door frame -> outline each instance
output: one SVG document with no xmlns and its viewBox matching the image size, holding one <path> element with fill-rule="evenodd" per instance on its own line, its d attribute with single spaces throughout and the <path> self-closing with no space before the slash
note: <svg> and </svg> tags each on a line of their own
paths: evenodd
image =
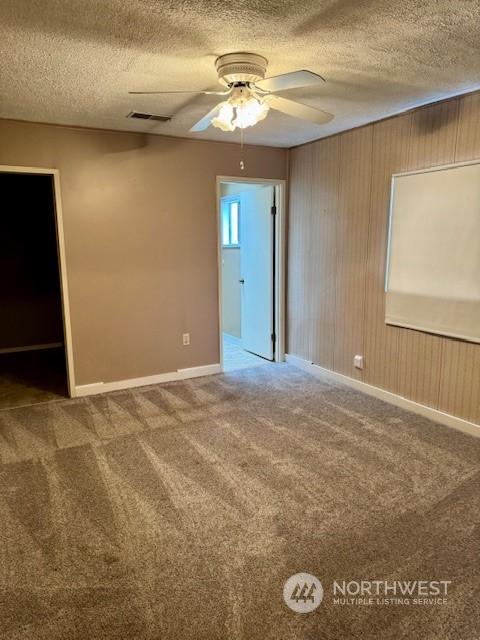
<svg viewBox="0 0 480 640">
<path fill-rule="evenodd" d="M 67 384 L 69 397 L 75 397 L 75 386 L 71 324 L 66 260 L 62 205 L 60 190 L 60 177 L 58 169 L 20 166 L 0 165 L 0 173 L 10 173 L 34 175 L 48 175 L 52 176 L 54 203 L 54 214 L 57 242 L 57 252 L 59 264 L 60 284 L 60 290 L 63 320 L 64 342 L 66 361 Z"/>
<path fill-rule="evenodd" d="M 219 354 L 221 371 L 224 372 L 223 343 L 222 296 L 222 279 L 223 275 L 222 262 L 222 250 L 221 201 L 220 185 L 226 182 L 256 184 L 275 187 L 276 214 L 274 224 L 275 243 L 274 250 L 275 259 L 274 270 L 274 328 L 276 339 L 274 354 L 274 362 L 285 362 L 285 302 L 286 288 L 285 284 L 286 246 L 286 180 L 280 179 L 253 178 L 246 176 L 227 176 L 221 175 L 216 177 L 217 238 L 218 304 L 219 336 Z"/>
</svg>

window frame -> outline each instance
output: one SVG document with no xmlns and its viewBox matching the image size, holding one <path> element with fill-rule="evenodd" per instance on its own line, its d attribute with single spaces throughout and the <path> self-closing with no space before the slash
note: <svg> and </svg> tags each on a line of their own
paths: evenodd
<svg viewBox="0 0 480 640">
<path fill-rule="evenodd" d="M 241 245 L 240 223 L 241 209 L 241 200 L 239 195 L 233 195 L 231 196 L 225 196 L 221 198 L 221 233 L 222 249 L 240 249 Z M 238 243 L 231 243 L 232 236 L 232 232 L 231 217 L 232 219 L 231 206 L 236 203 L 237 205 L 237 235 Z M 224 244 L 224 225 L 225 215 L 228 215 L 228 230 L 229 244 Z M 227 211 L 224 209 L 228 208 Z"/>
</svg>

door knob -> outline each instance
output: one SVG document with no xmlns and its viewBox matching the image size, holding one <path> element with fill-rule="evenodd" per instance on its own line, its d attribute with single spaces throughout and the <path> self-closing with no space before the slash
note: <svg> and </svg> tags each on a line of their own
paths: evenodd
<svg viewBox="0 0 480 640">
<path fill-rule="evenodd" d="M 245 281 L 243 278 L 239 280 L 240 285 L 241 284 L 244 284 L 245 282 Z"/>
</svg>

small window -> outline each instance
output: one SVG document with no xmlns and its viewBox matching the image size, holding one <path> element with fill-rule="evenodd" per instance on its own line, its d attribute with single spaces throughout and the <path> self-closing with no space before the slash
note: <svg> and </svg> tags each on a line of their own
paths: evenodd
<svg viewBox="0 0 480 640">
<path fill-rule="evenodd" d="M 237 198 L 230 198 L 226 199 L 222 199 L 222 243 L 223 247 L 238 248 L 240 245 L 239 226 L 240 218 L 240 200 Z"/>
</svg>

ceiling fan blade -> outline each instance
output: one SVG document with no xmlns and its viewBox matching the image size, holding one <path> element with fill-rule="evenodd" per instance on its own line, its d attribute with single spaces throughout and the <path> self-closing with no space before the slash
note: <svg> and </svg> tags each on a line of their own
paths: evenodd
<svg viewBox="0 0 480 640">
<path fill-rule="evenodd" d="M 284 74 L 265 79 L 255 83 L 255 86 L 265 91 L 274 92 L 303 87 L 321 84 L 325 82 L 325 79 L 321 76 L 310 71 L 303 70 L 293 72 Z"/>
<path fill-rule="evenodd" d="M 270 95 L 265 98 L 265 100 L 270 107 L 288 115 L 315 123 L 320 125 L 330 122 L 334 117 L 332 114 L 282 97 L 274 95 Z"/>
<path fill-rule="evenodd" d="M 230 92 L 230 90 L 224 92 L 216 91 L 178 91 L 129 91 L 128 93 L 132 95 L 150 95 L 173 94 L 192 94 L 215 95 L 228 95 Z"/>
<path fill-rule="evenodd" d="M 209 127 L 214 116 L 216 116 L 220 109 L 227 102 L 220 102 L 195 124 L 190 128 L 190 132 L 200 132 L 205 130 Z"/>
</svg>

